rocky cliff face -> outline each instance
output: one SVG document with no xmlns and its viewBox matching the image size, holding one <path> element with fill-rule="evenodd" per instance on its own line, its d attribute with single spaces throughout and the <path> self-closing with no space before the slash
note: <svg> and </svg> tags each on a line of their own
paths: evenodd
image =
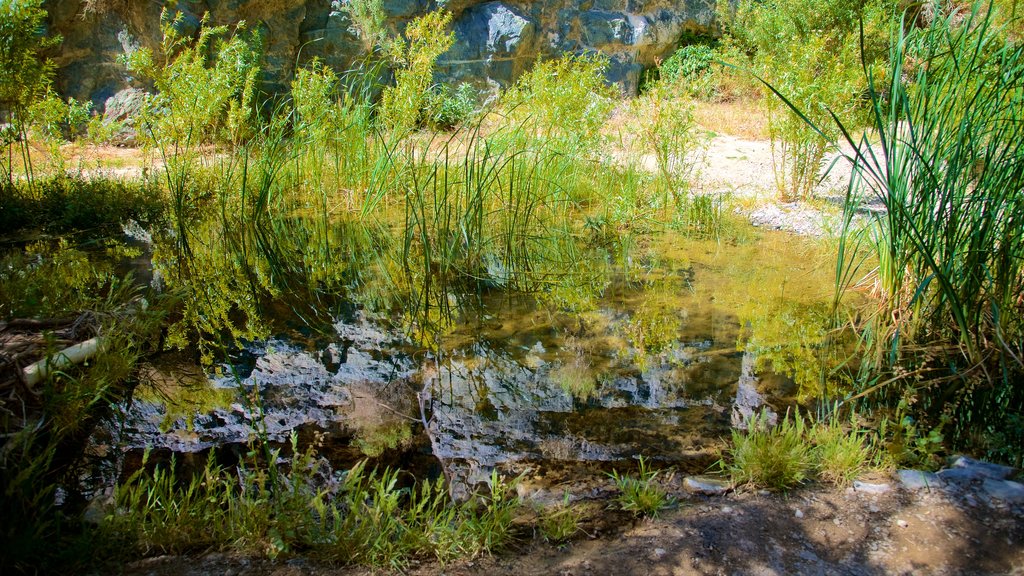
<svg viewBox="0 0 1024 576">
<path fill-rule="evenodd" d="M 672 52 L 685 32 L 708 33 L 713 25 L 715 0 L 516 0 L 481 2 L 470 0 L 382 0 L 388 25 L 395 33 L 403 30 L 408 21 L 430 10 L 441 8 L 452 11 L 456 43 L 438 62 L 439 82 L 470 82 L 479 88 L 492 89 L 509 85 L 538 58 L 597 49 L 611 57 L 608 78 L 627 93 L 635 92 L 641 71 Z M 183 27 L 195 30 L 202 15 L 208 13 L 213 24 L 231 24 L 243 20 L 264 30 L 266 83 L 270 90 L 284 89 L 297 66 L 316 56 L 339 70 L 346 70 L 365 50 L 342 7 L 344 0 L 248 0 L 146 1 L 123 0 L 51 0 L 43 4 L 49 13 L 50 32 L 62 35 L 64 42 L 54 57 L 58 65 L 57 87 L 63 94 L 101 104 L 109 97 L 132 82 L 116 58 L 133 45 L 157 46 L 160 39 L 159 18 L 162 7 L 169 4 L 184 14 Z"/>
</svg>

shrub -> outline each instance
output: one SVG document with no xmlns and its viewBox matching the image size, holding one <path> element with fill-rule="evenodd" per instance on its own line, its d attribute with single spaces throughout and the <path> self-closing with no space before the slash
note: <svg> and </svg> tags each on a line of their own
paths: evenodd
<svg viewBox="0 0 1024 576">
<path fill-rule="evenodd" d="M 866 106 L 862 96 L 867 85 L 861 73 L 862 67 L 877 68 L 884 57 L 891 7 L 885 0 L 875 0 L 865 3 L 855 0 L 784 0 L 769 4 L 753 0 L 744 0 L 738 3 L 720 3 L 720 16 L 730 43 L 743 53 L 750 55 L 753 71 L 770 86 L 765 91 L 779 90 L 808 117 L 822 125 L 834 114 L 854 125 L 863 121 Z M 810 128 L 779 99 L 767 97 L 764 102 L 768 112 L 778 190 L 783 199 L 805 198 L 810 195 L 817 180 L 829 141 L 840 133 L 835 127 L 825 129 L 826 138 Z M 864 32 L 863 54 L 859 51 L 862 23 Z"/>
<path fill-rule="evenodd" d="M 606 56 L 595 55 L 565 56 L 559 59 L 539 62 L 502 96 L 503 107 L 512 123 L 523 126 L 529 135 L 553 144 L 563 151 L 591 153 L 599 138 L 600 130 L 614 106 L 612 89 L 606 85 L 603 74 L 607 64 Z"/>
<path fill-rule="evenodd" d="M 384 90 L 379 109 L 379 116 L 384 125 L 397 137 L 401 138 L 410 133 L 428 116 L 434 63 L 454 43 L 454 33 L 444 31 L 453 18 L 450 12 L 438 10 L 426 14 L 410 22 L 406 30 L 406 40 L 396 39 L 391 42 L 389 48 L 390 56 L 398 67 L 395 76 L 395 85 Z"/>
<path fill-rule="evenodd" d="M 29 108 L 48 93 L 54 70 L 53 62 L 42 57 L 43 51 L 59 42 L 59 38 L 46 38 L 43 33 L 46 13 L 42 6 L 42 0 L 12 0 L 0 3 L 0 110 L 9 111 L 11 127 L 3 136 L 1 143 L 5 151 L 0 156 L 0 179 L 6 180 L 10 184 L 14 184 L 13 167 L 7 150 L 10 145 L 18 144 L 21 160 L 31 187 L 33 177 L 28 145 Z"/>
<path fill-rule="evenodd" d="M 473 118 L 476 111 L 478 93 L 469 83 L 462 83 L 454 91 L 445 84 L 434 91 L 430 107 L 430 123 L 437 128 L 445 129 L 464 124 Z"/>
</svg>

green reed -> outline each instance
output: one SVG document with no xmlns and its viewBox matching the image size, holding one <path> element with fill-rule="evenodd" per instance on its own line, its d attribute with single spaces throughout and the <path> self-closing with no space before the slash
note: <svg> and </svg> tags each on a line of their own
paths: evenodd
<svg viewBox="0 0 1024 576">
<path fill-rule="evenodd" d="M 963 22 L 952 16 L 922 29 L 896 28 L 885 78 L 877 79 L 868 73 L 872 126 L 879 142 L 871 147 L 866 138 L 858 140 L 833 116 L 852 152 L 845 155 L 855 168 L 844 206 L 837 273 L 837 298 L 854 286 L 870 290 L 878 308 L 860 323 L 865 336 L 861 372 L 865 386 L 857 398 L 871 395 L 905 407 L 916 403 L 915 413 L 939 421 L 939 414 L 956 414 L 953 441 L 981 446 L 995 457 L 1020 459 L 1024 389 L 1019 385 L 1024 368 L 1024 231 L 1024 127 L 1019 118 L 1024 105 L 1024 49 L 993 25 L 992 10 L 979 4 Z M 886 210 L 870 217 L 870 225 L 859 229 L 854 218 L 865 198 L 876 198 Z M 876 266 L 863 275 L 868 261 Z"/>
</svg>

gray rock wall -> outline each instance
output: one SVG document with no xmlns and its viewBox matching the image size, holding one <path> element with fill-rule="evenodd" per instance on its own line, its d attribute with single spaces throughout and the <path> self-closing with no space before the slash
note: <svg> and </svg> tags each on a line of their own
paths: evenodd
<svg viewBox="0 0 1024 576">
<path fill-rule="evenodd" d="M 608 80 L 619 85 L 625 93 L 635 93 L 641 71 L 672 52 L 685 32 L 706 33 L 714 30 L 714 0 L 519 0 L 480 2 L 472 0 L 383 0 L 388 26 L 394 33 L 403 30 L 408 21 L 432 9 L 445 8 L 454 14 L 455 45 L 438 61 L 439 82 L 470 82 L 477 87 L 490 90 L 509 85 L 539 58 L 598 49 L 610 57 Z M 242 20 L 263 30 L 265 41 L 265 85 L 270 91 L 284 90 L 297 65 L 317 56 L 340 71 L 349 68 L 365 51 L 341 5 L 344 0 L 184 0 L 173 2 L 150 0 L 109 0 L 87 3 L 80 0 L 50 0 L 43 4 L 48 11 L 50 32 L 62 35 L 64 42 L 53 55 L 58 66 L 57 89 L 65 95 L 91 100 L 101 107 L 105 100 L 134 81 L 116 60 L 132 43 L 156 48 L 160 40 L 159 14 L 163 5 L 172 4 L 183 13 L 185 31 L 194 31 L 202 15 L 208 13 L 214 24 L 231 24 Z"/>
</svg>

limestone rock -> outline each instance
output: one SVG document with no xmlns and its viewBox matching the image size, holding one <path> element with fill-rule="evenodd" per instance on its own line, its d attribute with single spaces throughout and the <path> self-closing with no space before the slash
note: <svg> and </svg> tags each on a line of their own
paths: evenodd
<svg viewBox="0 0 1024 576">
<path fill-rule="evenodd" d="M 119 123 L 118 131 L 113 138 L 113 143 L 121 145 L 134 146 L 136 142 L 136 133 L 133 124 L 134 120 L 142 111 L 147 98 L 147 92 L 136 88 L 126 88 L 107 99 L 104 106 L 103 123 L 108 124 Z"/>
<path fill-rule="evenodd" d="M 715 0 L 511 0 L 482 2 L 474 0 L 384 0 L 385 24 L 391 34 L 400 34 L 411 20 L 437 7 L 452 12 L 456 42 L 449 52 L 438 60 L 437 82 L 455 84 L 466 81 L 490 89 L 511 84 L 540 58 L 551 58 L 565 53 L 602 52 L 609 57 L 608 79 L 626 93 L 635 93 L 641 71 L 673 53 L 684 33 L 710 33 L 714 32 Z M 214 26 L 242 21 L 262 32 L 265 55 L 263 85 L 269 92 L 285 91 L 297 66 L 317 57 L 339 72 L 350 69 L 366 52 L 367 46 L 362 42 L 344 10 L 344 0 L 215 0 L 96 3 L 88 4 L 79 0 L 55 0 L 47 3 L 49 29 L 64 39 L 53 55 L 57 68 L 57 89 L 64 95 L 94 102 L 98 107 L 125 87 L 147 88 L 138 78 L 132 78 L 117 58 L 127 49 L 137 46 L 158 50 L 161 38 L 160 13 L 165 7 L 181 17 L 174 26 L 180 34 L 195 35 L 204 14 Z"/>
<path fill-rule="evenodd" d="M 1019 505 L 1024 503 L 1024 485 L 1015 481 L 986 478 L 982 484 L 982 491 L 990 497 L 1011 504 Z"/>
<path fill-rule="evenodd" d="M 988 478 L 1003 480 L 1010 478 L 1016 471 L 1014 468 L 997 464 L 981 461 L 964 456 L 956 456 L 951 459 L 950 469 L 955 469 L 964 470 L 975 478 L 979 479 Z"/>
<path fill-rule="evenodd" d="M 904 469 L 897 472 L 902 487 L 907 490 L 914 491 L 925 489 L 941 488 L 944 484 L 944 481 L 934 473 L 917 470 L 912 470 Z"/>
<path fill-rule="evenodd" d="M 853 486 L 854 491 L 867 494 L 883 494 L 888 492 L 891 490 L 891 486 L 886 483 L 870 483 L 858 481 L 854 481 Z"/>
<path fill-rule="evenodd" d="M 687 476 L 683 482 L 683 488 L 690 493 L 714 496 L 719 496 L 728 492 L 732 487 L 728 481 L 716 478 L 704 476 Z"/>
</svg>

